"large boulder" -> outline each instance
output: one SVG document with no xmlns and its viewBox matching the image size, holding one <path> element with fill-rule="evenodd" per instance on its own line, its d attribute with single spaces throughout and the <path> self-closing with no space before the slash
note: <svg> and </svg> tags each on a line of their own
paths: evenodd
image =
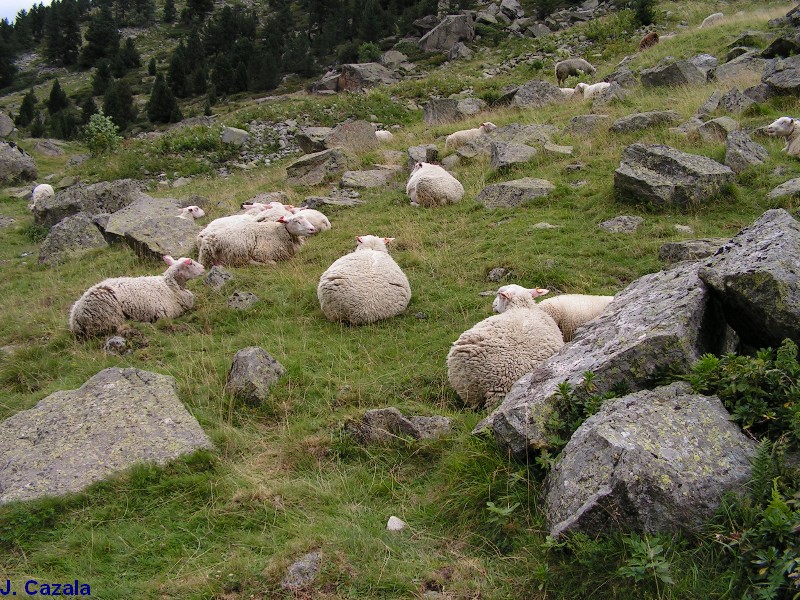
<svg viewBox="0 0 800 600">
<path fill-rule="evenodd" d="M 706 157 L 682 152 L 664 145 L 648 145 L 637 143 L 625 148 L 620 166 L 614 173 L 614 186 L 616 197 L 621 200 L 629 200 L 637 203 L 648 202 L 656 206 L 669 205 L 683 206 L 700 203 L 711 198 L 722 190 L 723 186 L 734 181 L 735 175 L 730 168 Z"/>
<path fill-rule="evenodd" d="M 729 117 L 724 116 L 712 119 L 697 127 L 696 132 L 705 142 L 715 142 L 726 141 L 729 135 L 733 132 L 739 129 L 739 123 L 735 120 Z"/>
<path fill-rule="evenodd" d="M 747 133 L 741 130 L 737 130 L 730 133 L 727 138 L 726 147 L 725 164 L 732 169 L 735 173 L 739 173 L 753 165 L 763 164 L 768 157 L 768 151 L 761 145 L 753 141 Z"/>
<path fill-rule="evenodd" d="M 740 232 L 712 256 L 700 270 L 700 277 L 712 290 L 723 306 L 727 320 L 745 343 L 754 347 L 777 346 L 787 337 L 800 344 L 800 274 L 797 259 L 800 254 L 800 224 L 784 209 L 774 209 L 766 212 L 754 223 Z"/>
<path fill-rule="evenodd" d="M 628 115 L 617 119 L 611 126 L 610 130 L 617 133 L 638 131 L 662 125 L 677 124 L 681 122 L 682 118 L 680 114 L 675 111 L 669 110 L 664 111 L 653 111 Z"/>
<path fill-rule="evenodd" d="M 700 85 L 707 82 L 707 71 L 700 66 L 688 60 L 679 60 L 664 63 L 652 68 L 642 70 L 640 76 L 641 84 L 645 87 L 656 87 L 686 85 Z"/>
<path fill-rule="evenodd" d="M 33 408 L 17 413 L 0 424 L 0 503 L 78 492 L 95 482 L 142 462 L 154 462 L 162 464 L 199 449 L 211 448 L 211 443 L 196 420 L 185 408 L 178 397 L 176 380 L 172 377 L 133 368 L 108 368 L 98 373 L 76 390 L 55 392 L 37 403 Z"/>
<path fill-rule="evenodd" d="M 488 208 L 506 208 L 515 207 L 534 199 L 547 195 L 556 188 L 551 182 L 542 179 L 526 178 L 494 184 L 485 187 L 476 197 L 476 201 Z"/>
<path fill-rule="evenodd" d="M 326 149 L 341 148 L 354 152 L 364 152 L 376 149 L 380 145 L 375 135 L 375 127 L 370 123 L 363 120 L 355 120 L 342 123 L 333 128 L 329 134 L 324 137 L 324 145 Z"/>
<path fill-rule="evenodd" d="M 635 281 L 618 294 L 602 314 L 578 329 L 572 342 L 516 382 L 500 406 L 476 427 L 476 432 L 488 427 L 499 444 L 508 449 L 517 457 L 523 459 L 529 451 L 549 446 L 547 425 L 562 382 L 569 382 L 577 394 L 583 394 L 582 381 L 587 370 L 595 374 L 594 383 L 598 395 L 622 387 L 634 391 L 653 387 L 664 373 L 685 373 L 705 353 L 719 353 L 726 349 L 727 328 L 720 307 L 711 300 L 711 292 L 697 275 L 701 263 L 680 263 L 670 270 L 647 275 Z"/>
<path fill-rule="evenodd" d="M 608 124 L 611 118 L 607 115 L 597 115 L 592 114 L 588 115 L 579 115 L 570 119 L 564 129 L 564 133 L 568 135 L 579 136 L 588 136 L 601 129 L 608 129 Z"/>
<path fill-rule="evenodd" d="M 41 264 L 54 265 L 76 257 L 93 249 L 106 248 L 108 244 L 98 228 L 89 216 L 84 213 L 80 213 L 76 215 L 68 217 L 53 226 L 41 246 L 38 262 Z"/>
<path fill-rule="evenodd" d="M 6 138 L 10 136 L 14 130 L 15 126 L 13 120 L 4 113 L 0 113 L 0 137 Z"/>
<path fill-rule="evenodd" d="M 50 227 L 68 216 L 83 212 L 93 216 L 105 213 L 113 213 L 129 205 L 140 196 L 141 192 L 137 183 L 129 179 L 110 182 L 102 182 L 90 185 L 78 184 L 59 191 L 52 197 L 44 200 L 33 209 L 34 222 L 38 225 Z"/>
<path fill-rule="evenodd" d="M 423 118 L 425 123 L 430 125 L 434 124 L 447 123 L 463 119 L 479 113 L 486 107 L 486 102 L 480 99 L 470 98 L 457 99 L 455 98 L 445 98 L 441 99 L 432 99 L 423 105 Z"/>
<path fill-rule="evenodd" d="M 540 108 L 552 104 L 564 103 L 564 96 L 560 89 L 555 85 L 549 82 L 538 80 L 534 80 L 525 84 L 518 88 L 511 101 L 511 105 L 516 107 L 528 109 L 535 108 Z"/>
<path fill-rule="evenodd" d="M 196 238 L 202 228 L 192 220 L 178 217 L 180 206 L 179 201 L 169 198 L 154 198 L 141 194 L 133 203 L 111 215 L 104 228 L 107 238 L 116 241 L 124 241 L 141 257 L 158 259 L 164 255 L 170 255 L 176 258 L 192 255 L 196 247 Z"/>
<path fill-rule="evenodd" d="M 509 125 L 500 127 L 469 142 L 458 148 L 456 152 L 461 158 L 474 158 L 478 156 L 490 157 L 492 143 L 502 143 L 518 145 L 541 146 L 551 141 L 551 136 L 558 132 L 558 128 L 552 125 L 526 125 L 514 123 Z"/>
<path fill-rule="evenodd" d="M 38 172 L 34 159 L 21 148 L 12 142 L 0 142 L 0 184 L 9 184 L 35 180 L 38 176 Z"/>
<path fill-rule="evenodd" d="M 699 260 L 711 256 L 724 244 L 729 240 L 721 238 L 702 238 L 700 239 L 685 240 L 674 242 L 668 242 L 663 244 L 659 249 L 659 260 L 668 264 L 673 264 L 678 262 Z"/>
<path fill-rule="evenodd" d="M 712 516 L 727 492 L 741 492 L 752 474 L 751 460 L 755 454 L 755 444 L 730 420 L 730 416 L 718 398 L 693 394 L 688 383 L 677 383 L 650 391 L 641 391 L 605 403 L 599 412 L 581 425 L 571 438 L 545 482 L 545 502 L 550 534 L 556 537 L 572 532 L 581 532 L 594 536 L 601 532 L 636 531 L 650 534 L 663 533 L 698 533 L 707 519 Z"/>
<path fill-rule="evenodd" d="M 419 45 L 422 50 L 429 52 L 449 52 L 457 42 L 471 42 L 475 36 L 475 28 L 472 18 L 468 15 L 448 15 L 435 27 L 420 39 Z"/>
<path fill-rule="evenodd" d="M 754 74 L 762 77 L 771 62 L 761 57 L 757 51 L 749 51 L 717 67 L 714 72 L 717 80 L 723 81 L 741 78 L 741 77 Z"/>
<path fill-rule="evenodd" d="M 490 146 L 490 166 L 494 169 L 499 169 L 506 168 L 513 165 L 529 162 L 532 158 L 538 154 L 538 150 L 534 147 L 523 144 L 518 144 L 503 142 L 492 142 Z"/>
<path fill-rule="evenodd" d="M 320 184 L 344 173 L 348 167 L 348 157 L 344 150 L 338 148 L 334 148 L 302 156 L 287 167 L 287 184 L 294 185 L 312 186 Z"/>
<path fill-rule="evenodd" d="M 325 143 L 325 139 L 333 130 L 333 128 L 327 127 L 305 127 L 296 133 L 295 137 L 295 141 L 303 152 L 307 154 L 322 151 L 326 149 Z"/>
<path fill-rule="evenodd" d="M 774 93 L 784 95 L 790 95 L 797 96 L 800 92 L 800 55 L 782 59 L 776 59 L 768 66 L 762 78 L 762 82 L 767 84 Z"/>
<path fill-rule="evenodd" d="M 342 65 L 340 74 L 338 80 L 337 90 L 340 92 L 345 91 L 351 91 L 356 92 L 368 88 L 395 83 L 401 79 L 394 73 L 378 63 L 364 63 L 362 64 L 348 64 Z"/>
</svg>

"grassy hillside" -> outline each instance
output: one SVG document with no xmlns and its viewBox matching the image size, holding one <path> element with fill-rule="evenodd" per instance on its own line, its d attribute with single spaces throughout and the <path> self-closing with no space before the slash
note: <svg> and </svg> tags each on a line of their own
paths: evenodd
<svg viewBox="0 0 800 600">
<path fill-rule="evenodd" d="M 656 253 L 663 242 L 685 238 L 673 226 L 691 225 L 695 237 L 730 237 L 770 207 L 794 211 L 796 199 L 765 200 L 767 191 L 800 174 L 800 162 L 781 153 L 782 141 L 757 137 L 770 153 L 768 161 L 739 175 L 736 184 L 709 203 L 683 211 L 622 204 L 613 199 L 613 174 L 625 146 L 636 141 L 657 142 L 722 161 L 725 146 L 678 136 L 661 127 L 631 134 L 600 133 L 586 140 L 558 134 L 554 142 L 574 146 L 573 157 L 541 153 L 527 165 L 497 173 L 481 160 L 454 169 L 467 192 L 463 203 L 435 210 L 411 209 L 404 193 L 405 174 L 390 187 L 362 192 L 363 206 L 326 209 L 334 229 L 311 239 L 293 260 L 271 267 L 234 269 L 235 279 L 218 293 L 194 280 L 195 310 L 178 319 L 135 325 L 134 351 L 121 357 L 103 353 L 103 340 L 77 341 L 65 327 L 69 307 L 87 287 L 108 276 L 160 273 L 161 265 L 136 258 L 127 247 L 116 246 L 51 269 L 35 263 L 41 238 L 23 201 L 0 188 L 0 215 L 16 218 L 14 226 L 0 229 L 0 344 L 14 349 L 0 360 L 0 419 L 30 407 L 56 390 L 75 389 L 106 366 L 135 367 L 175 376 L 183 402 L 214 441 L 215 448 L 162 468 L 142 466 L 74 496 L 0 507 L 0 579 L 89 582 L 96 598 L 597 598 L 741 598 L 745 588 L 735 554 L 726 548 L 724 516 L 697 539 L 577 536 L 559 545 L 548 540 L 539 502 L 541 469 L 509 460 L 489 441 L 469 435 L 483 415 L 465 408 L 448 385 L 444 358 L 457 335 L 491 313 L 491 299 L 478 294 L 497 286 L 485 277 L 497 265 L 512 270 L 511 282 L 565 292 L 615 294 L 639 276 L 662 268 Z M 427 98 L 470 90 L 477 97 L 497 98 L 503 86 L 539 78 L 554 80 L 549 65 L 526 64 L 493 79 L 482 77 L 484 68 L 537 49 L 525 38 L 478 50 L 473 60 L 432 67 L 426 76 L 360 95 L 314 98 L 299 94 L 259 104 L 243 97 L 219 107 L 220 121 L 230 125 L 294 119 L 305 125 L 330 125 L 354 116 L 402 126 L 389 148 L 403 151 L 410 145 L 434 143 L 444 152 L 444 135 L 482 122 L 566 125 L 573 116 L 590 113 L 590 104 L 581 100 L 534 111 L 499 107 L 464 123 L 427 127 L 418 106 Z M 198 193 L 222 204 L 208 218 L 225 215 L 259 192 L 284 189 L 298 205 L 306 196 L 326 194 L 331 187 L 286 189 L 286 161 L 220 178 L 215 169 L 227 155 L 212 131 L 172 132 L 159 140 L 129 139 L 117 154 L 68 168 L 65 157 L 47 158 L 35 154 L 41 175 L 75 175 L 88 182 L 161 173 L 194 177 L 188 186 L 166 192 L 154 185 L 151 194 L 185 197 Z M 320 274 L 364 233 L 397 238 L 390 251 L 410 280 L 414 298 L 404 316 L 370 326 L 349 327 L 324 320 L 315 293 Z M 786 13 L 790 5 L 784 1 L 726 3 L 723 12 L 737 15 L 718 27 L 697 31 L 700 20 L 721 7 L 719 2 L 659 3 L 659 21 L 679 34 L 633 59 L 633 68 L 651 67 L 665 56 L 683 57 L 706 51 L 724 60 L 727 45 L 744 29 L 766 30 L 768 20 Z M 341 432 L 342 422 L 371 408 L 394 406 L 406 414 L 453 416 L 455 432 L 439 441 L 361 448 Z M 262 346 L 288 369 L 268 404 L 255 410 L 236 403 L 222 391 L 234 352 L 251 345 Z M 602 110 L 612 118 L 648 110 L 675 109 L 687 120 L 720 84 L 685 89 L 635 90 L 625 101 Z M 517 209 L 486 210 L 473 201 L 485 184 L 527 176 L 546 179 L 557 185 L 553 194 Z M 619 36 L 625 14 L 577 27 L 564 35 L 596 37 L 598 76 L 605 76 L 638 42 L 638 35 Z M 292 594 L 278 585 L 288 565 L 314 548 L 323 551 L 322 571 L 312 588 Z M 740 117 L 743 128 L 761 127 L 783 114 L 798 114 L 798 98 L 775 98 Z M 646 223 L 633 235 L 609 234 L 597 229 L 598 222 L 623 214 L 643 216 Z M 226 308 L 225 300 L 235 289 L 255 292 L 261 302 L 243 313 Z M 642 543 L 652 548 L 641 579 L 617 570 L 642 555 Z M 410 529 L 394 534 L 384 528 L 390 514 L 404 519 Z M 360 157 L 365 166 L 384 159 L 376 152 Z M 670 569 L 674 584 L 659 577 L 658 564 Z M 585 166 L 577 172 L 565 168 L 578 160 Z M 0 97 L 0 109 L 17 100 Z M 543 220 L 559 228 L 536 229 Z"/>
</svg>

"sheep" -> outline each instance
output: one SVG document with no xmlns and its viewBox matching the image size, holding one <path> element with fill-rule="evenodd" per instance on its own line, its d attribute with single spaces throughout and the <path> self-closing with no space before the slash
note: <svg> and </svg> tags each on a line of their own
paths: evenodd
<svg viewBox="0 0 800 600">
<path fill-rule="evenodd" d="M 40 184 L 34 187 L 32 191 L 32 199 L 28 206 L 28 210 L 33 210 L 38 207 L 41 203 L 47 199 L 54 197 L 55 193 L 53 187 L 49 184 Z"/>
<path fill-rule="evenodd" d="M 562 333 L 564 342 L 571 341 L 577 328 L 602 313 L 614 297 L 610 296 L 571 294 L 565 294 L 538 302 L 538 306 L 553 318 Z M 494 312 L 503 313 L 509 305 L 503 294 L 510 292 L 514 294 L 521 294 L 528 293 L 533 297 L 541 296 L 548 291 L 537 288 L 529 290 L 514 283 L 500 288 L 493 304 Z"/>
<path fill-rule="evenodd" d="M 469 142 L 474 140 L 483 135 L 497 129 L 496 125 L 490 122 L 486 122 L 481 124 L 478 128 L 457 131 L 447 136 L 445 143 L 445 149 L 449 149 L 453 150 Z"/>
<path fill-rule="evenodd" d="M 185 256 L 175 261 L 170 255 L 162 258 L 169 266 L 162 275 L 153 276 L 108 278 L 90 288 L 72 305 L 69 316 L 69 330 L 78 337 L 87 337 L 116 332 L 122 325 L 126 318 L 143 322 L 152 322 L 164 317 L 175 318 L 192 308 L 194 300 L 193 294 L 186 289 L 186 282 L 203 274 L 205 266 Z"/>
<path fill-rule="evenodd" d="M 783 149 L 789 156 L 800 157 L 800 120 L 791 117 L 786 116 L 778 118 L 766 128 L 767 135 L 786 138 L 786 144 Z"/>
<path fill-rule="evenodd" d="M 587 74 L 594 74 L 597 69 L 584 59 L 578 58 L 570 58 L 556 63 L 555 68 L 555 73 L 559 88 L 567 78 L 572 75 L 576 75 L 580 72 Z"/>
<path fill-rule="evenodd" d="M 321 275 L 317 289 L 317 296 L 323 313 L 328 320 L 347 322 L 354 325 L 367 324 L 399 315 L 407 308 L 411 297 L 411 289 L 407 278 L 401 269 L 388 253 L 387 246 L 395 238 L 383 238 L 372 235 L 356 237 L 357 245 L 355 251 L 339 258 Z"/>
<path fill-rule="evenodd" d="M 568 99 L 571 98 L 575 97 L 575 89 L 573 88 L 559 88 L 563 96 Z"/>
<path fill-rule="evenodd" d="M 724 19 L 724 13 L 718 12 L 710 15 L 705 18 L 700 25 L 698 29 L 701 29 L 715 25 Z"/>
<path fill-rule="evenodd" d="M 277 261 L 290 259 L 302 246 L 304 238 L 317 232 L 314 226 L 303 216 L 299 214 L 288 217 L 280 217 L 278 221 L 257 221 L 250 215 L 233 215 L 241 219 L 229 222 L 228 226 L 211 230 L 205 229 L 198 234 L 197 243 L 199 250 L 199 260 L 207 264 L 233 266 L 273 264 Z"/>
<path fill-rule="evenodd" d="M 503 399 L 516 381 L 559 350 L 564 344 L 561 333 L 552 317 L 538 307 L 531 293 L 501 292 L 507 304 L 504 313 L 488 317 L 460 335 L 453 344 L 447 356 L 448 379 L 452 387 L 466 404 L 477 409 L 484 407 L 492 408 Z"/>
<path fill-rule="evenodd" d="M 391 142 L 393 139 L 393 135 L 390 131 L 382 130 L 376 130 L 375 133 L 376 139 L 381 142 Z"/>
<path fill-rule="evenodd" d="M 581 82 L 576 85 L 575 90 L 576 93 L 583 93 L 583 100 L 590 99 L 601 92 L 609 88 L 611 84 L 607 82 L 599 82 L 591 85 Z"/>
<path fill-rule="evenodd" d="M 300 207 L 294 211 L 294 214 L 300 214 L 306 218 L 315 228 L 318 232 L 330 230 L 332 226 L 326 215 L 317 210 L 306 207 Z"/>
<path fill-rule="evenodd" d="M 204 217 L 205 213 L 202 208 L 196 205 L 191 205 L 181 209 L 179 212 L 178 217 L 179 218 L 190 220 L 195 220 Z"/>
<path fill-rule="evenodd" d="M 267 220 L 270 221 L 275 221 L 282 216 L 287 217 L 291 216 L 294 212 L 294 206 L 281 203 L 276 201 L 265 203 L 258 202 L 248 203 L 243 203 L 240 207 L 244 210 L 244 214 L 255 217 L 259 221 Z"/>
<path fill-rule="evenodd" d="M 657 32 L 652 31 L 646 34 L 640 41 L 638 48 L 639 52 L 643 51 L 659 43 L 659 36 Z"/>
<path fill-rule="evenodd" d="M 406 192 L 410 199 L 412 206 L 421 206 L 430 207 L 444 205 L 459 202 L 464 194 L 464 188 L 460 182 L 442 167 L 428 163 L 417 162 L 407 183 Z"/>
</svg>

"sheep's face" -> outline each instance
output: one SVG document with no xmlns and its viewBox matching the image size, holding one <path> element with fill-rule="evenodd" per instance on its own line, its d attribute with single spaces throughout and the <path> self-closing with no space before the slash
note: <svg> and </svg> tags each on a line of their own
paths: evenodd
<svg viewBox="0 0 800 600">
<path fill-rule="evenodd" d="M 417 162 L 414 167 L 411 174 L 413 175 L 423 168 L 426 163 L 421 162 Z"/>
<path fill-rule="evenodd" d="M 781 117 L 772 123 L 765 129 L 767 133 L 772 136 L 787 137 L 793 132 L 796 120 L 790 117 Z"/>
<path fill-rule="evenodd" d="M 372 235 L 356 236 L 357 246 L 356 250 L 366 249 L 384 252 L 388 252 L 386 246 L 396 238 L 383 238 Z"/>
<path fill-rule="evenodd" d="M 317 229 L 310 223 L 306 217 L 301 214 L 295 214 L 290 217 L 280 217 L 279 222 L 284 223 L 288 232 L 292 235 L 298 237 L 305 237 L 313 235 L 317 233 Z"/>
<path fill-rule="evenodd" d="M 486 133 L 493 131 L 497 129 L 496 125 L 490 122 L 486 122 L 481 124 L 480 128 Z"/>
<path fill-rule="evenodd" d="M 203 209 L 195 205 L 187 207 L 187 211 L 194 219 L 198 219 L 204 217 L 205 213 Z"/>
<path fill-rule="evenodd" d="M 533 298 L 549 293 L 549 289 L 537 288 L 528 289 L 516 284 L 512 284 L 500 287 L 492 306 L 495 313 L 502 313 L 506 311 L 515 297 L 522 296 Z"/>
<path fill-rule="evenodd" d="M 171 272 L 175 279 L 182 283 L 189 280 L 200 276 L 204 273 L 205 269 L 202 264 L 187 257 L 182 257 L 176 260 L 167 255 L 162 258 L 169 266 L 165 274 Z"/>
</svg>

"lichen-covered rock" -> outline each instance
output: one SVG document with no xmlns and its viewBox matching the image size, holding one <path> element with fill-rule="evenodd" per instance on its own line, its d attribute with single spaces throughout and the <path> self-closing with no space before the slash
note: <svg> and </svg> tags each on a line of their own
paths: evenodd
<svg viewBox="0 0 800 600">
<path fill-rule="evenodd" d="M 707 72 L 697 65 L 688 60 L 680 60 L 672 62 L 666 62 L 649 69 L 645 69 L 641 71 L 640 78 L 641 84 L 645 87 L 654 87 L 688 85 L 700 85 L 706 83 L 707 79 Z"/>
<path fill-rule="evenodd" d="M 408 160 L 407 162 L 409 170 L 413 170 L 413 169 L 417 162 L 433 163 L 438 161 L 438 148 L 432 144 L 425 145 L 413 146 L 408 148 Z"/>
<path fill-rule="evenodd" d="M 717 80 L 722 81 L 737 79 L 750 75 L 754 75 L 762 76 L 766 71 L 769 65 L 769 61 L 761 57 L 758 51 L 751 50 L 734 58 L 719 66 L 715 70 L 715 76 Z"/>
<path fill-rule="evenodd" d="M 324 151 L 326 148 L 324 141 L 327 136 L 332 132 L 333 128 L 327 127 L 305 127 L 296 133 L 295 137 L 295 141 L 303 152 L 307 154 Z"/>
<path fill-rule="evenodd" d="M 511 105 L 521 108 L 540 108 L 552 104 L 564 103 L 564 96 L 560 89 L 555 85 L 549 82 L 538 80 L 534 80 L 525 84 L 518 88 L 511 101 Z"/>
<path fill-rule="evenodd" d="M 723 116 L 708 121 L 699 126 L 696 131 L 705 142 L 714 142 L 725 141 L 730 133 L 739 129 L 739 123 L 732 118 Z"/>
<path fill-rule="evenodd" d="M 476 202 L 483 204 L 487 208 L 516 207 L 526 202 L 546 195 L 555 189 L 554 185 L 547 180 L 532 178 L 524 178 L 516 180 L 504 182 L 487 186 L 476 196 Z"/>
<path fill-rule="evenodd" d="M 288 590 L 297 590 L 310 585 L 315 581 L 320 572 L 322 555 L 320 550 L 314 550 L 299 559 L 288 568 L 286 573 L 280 582 L 282 588 Z"/>
<path fill-rule="evenodd" d="M 610 129 L 616 133 L 637 131 L 665 124 L 678 124 L 681 120 L 680 114 L 675 111 L 669 110 L 665 111 L 652 111 L 648 112 L 631 114 L 616 120 L 612 125 Z"/>
<path fill-rule="evenodd" d="M 93 216 L 105 213 L 113 213 L 129 205 L 140 196 L 141 192 L 137 183 L 129 179 L 110 182 L 102 182 L 90 185 L 79 183 L 59 191 L 52 197 L 44 200 L 33 208 L 34 222 L 38 225 L 51 227 L 68 216 L 83 212 Z"/>
<path fill-rule="evenodd" d="M 230 369 L 227 376 L 225 391 L 238 400 L 252 406 L 258 406 L 267 401 L 270 396 L 269 388 L 275 383 L 286 373 L 286 369 L 263 349 L 258 347 L 249 347 L 241 350 L 235 355 Z"/>
<path fill-rule="evenodd" d="M 40 264 L 54 265 L 63 262 L 69 258 L 74 258 L 91 250 L 108 247 L 108 243 L 90 217 L 82 212 L 64 219 L 52 227 L 42 244 L 38 260 Z"/>
<path fill-rule="evenodd" d="M 796 178 L 785 182 L 772 190 L 767 195 L 767 199 L 774 199 L 785 196 L 789 196 L 800 195 L 800 178 Z"/>
<path fill-rule="evenodd" d="M 727 138 L 726 145 L 725 165 L 729 166 L 735 173 L 739 173 L 751 166 L 761 164 L 768 158 L 768 151 L 762 146 L 754 142 L 746 132 L 739 130 L 730 133 Z"/>
<path fill-rule="evenodd" d="M 754 347 L 778 346 L 787 337 L 800 344 L 800 265 L 797 260 L 800 255 L 800 224 L 784 209 L 774 209 L 765 212 L 759 219 L 725 244 L 701 268 L 700 277 L 712 290 L 723 306 L 727 320 L 745 343 Z"/>
<path fill-rule="evenodd" d="M 597 226 L 603 230 L 610 233 L 634 233 L 644 222 L 644 218 L 638 216 L 622 215 L 602 222 Z"/>
<path fill-rule="evenodd" d="M 699 260 L 710 256 L 729 240 L 722 238 L 703 238 L 701 239 L 686 240 L 675 242 L 669 242 L 662 245 L 659 249 L 659 260 L 668 264 L 673 264 L 679 262 L 686 261 Z"/>
<path fill-rule="evenodd" d="M 31 409 L 17 413 L 0 424 L 0 503 L 78 492 L 93 483 L 140 462 L 154 462 L 162 464 L 199 449 L 210 448 L 211 443 L 197 422 L 179 400 L 175 378 L 137 369 L 110 368 L 99 372 L 76 390 L 55 392 L 42 400 Z"/>
<path fill-rule="evenodd" d="M 209 270 L 204 279 L 204 284 L 216 290 L 220 290 L 224 285 L 234 277 L 232 273 L 219 265 L 214 265 Z"/>
<path fill-rule="evenodd" d="M 539 153 L 536 148 L 523 144 L 516 144 L 504 142 L 491 142 L 490 147 L 490 166 L 494 169 L 501 169 L 518 164 L 528 162 Z"/>
<path fill-rule="evenodd" d="M 287 184 L 294 185 L 313 186 L 332 179 L 346 171 L 348 167 L 348 157 L 344 150 L 337 147 L 319 152 L 308 154 L 298 159 L 287 167 Z"/>
<path fill-rule="evenodd" d="M 444 98 L 440 99 L 432 99 L 425 103 L 423 107 L 423 119 L 426 124 L 436 124 L 447 123 L 457 121 L 476 114 L 482 111 L 487 106 L 484 100 L 473 98 Z"/>
<path fill-rule="evenodd" d="M 337 91 L 348 91 L 357 92 L 361 90 L 382 85 L 388 85 L 399 81 L 399 76 L 378 63 L 363 63 L 359 64 L 348 64 L 342 65 L 340 74 L 338 78 Z"/>
<path fill-rule="evenodd" d="M 697 533 L 718 507 L 726 492 L 741 492 L 752 473 L 751 460 L 755 453 L 755 443 L 746 437 L 734 423 L 718 398 L 692 394 L 689 384 L 677 383 L 650 391 L 642 391 L 607 402 L 575 432 L 545 482 L 546 513 L 551 535 L 557 537 L 570 532 L 582 532 L 592 535 L 620 530 L 647 533 Z"/>
<path fill-rule="evenodd" d="M 494 130 L 475 139 L 459 147 L 456 152 L 460 157 L 469 159 L 481 156 L 490 157 L 492 143 L 502 143 L 533 146 L 534 147 L 541 146 L 551 141 L 550 137 L 559 131 L 557 127 L 550 125 L 525 125 L 514 123 Z"/>
<path fill-rule="evenodd" d="M 0 142 L 0 184 L 9 184 L 17 182 L 30 181 L 34 180 L 38 177 L 38 173 L 34 159 L 21 148 L 12 142 Z"/>
<path fill-rule="evenodd" d="M 437 416 L 430 417 L 418 416 L 406 417 L 395 407 L 386 407 L 388 408 L 368 410 L 359 421 L 349 419 L 344 426 L 344 430 L 361 444 L 374 444 L 391 442 L 403 438 L 410 438 L 416 440 L 437 438 L 450 432 L 452 427 L 452 418 Z"/>
<path fill-rule="evenodd" d="M 603 128 L 607 129 L 611 118 L 607 115 L 593 115 L 579 115 L 572 118 L 567 124 L 564 130 L 565 134 L 580 136 L 584 136 L 589 135 L 598 130 Z"/>
<path fill-rule="evenodd" d="M 437 25 L 420 39 L 419 44 L 420 48 L 427 52 L 449 52 L 457 42 L 471 42 L 475 36 L 475 27 L 471 16 L 467 15 L 448 15 Z"/>
<path fill-rule="evenodd" d="M 383 187 L 395 176 L 396 171 L 388 169 L 374 169 L 365 171 L 345 171 L 340 182 L 340 186 L 344 188 L 353 188 L 357 189 Z"/>
<path fill-rule="evenodd" d="M 355 120 L 339 124 L 330 131 L 324 138 L 324 147 L 330 149 L 337 148 L 341 148 L 347 151 L 358 152 L 364 152 L 376 149 L 379 143 L 375 135 L 375 127 L 370 123 L 363 120 Z"/>
<path fill-rule="evenodd" d="M 766 69 L 762 78 L 762 82 L 767 84 L 774 93 L 782 95 L 796 95 L 800 94 L 800 55 L 782 59 L 776 59 L 770 62 Z"/>
<path fill-rule="evenodd" d="M 9 137 L 15 128 L 14 121 L 4 113 L 0 113 L 0 137 L 4 138 Z"/>
</svg>

